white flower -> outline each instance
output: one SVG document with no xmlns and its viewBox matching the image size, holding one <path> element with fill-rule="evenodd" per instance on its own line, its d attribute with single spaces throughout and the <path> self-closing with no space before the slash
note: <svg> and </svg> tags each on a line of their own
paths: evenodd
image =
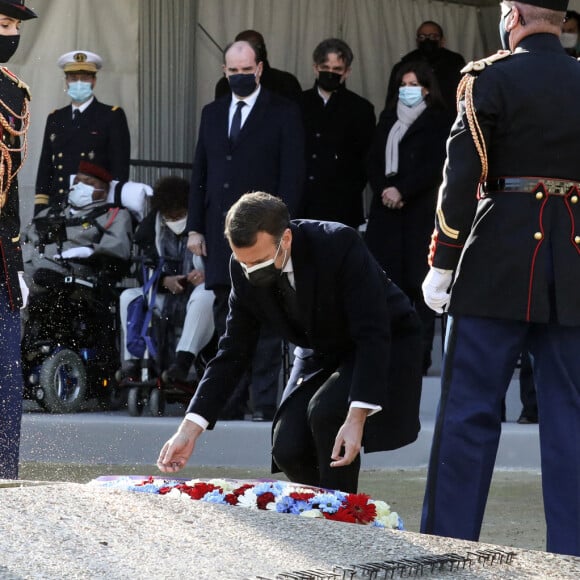
<svg viewBox="0 0 580 580">
<path fill-rule="evenodd" d="M 244 494 L 238 497 L 238 504 L 240 507 L 244 507 L 250 509 L 258 509 L 257 501 L 257 497 L 251 488 L 244 492 Z"/>
<path fill-rule="evenodd" d="M 322 518 L 324 517 L 322 513 L 319 509 L 312 509 L 310 510 L 302 511 L 299 515 L 304 517 L 313 518 Z"/>
<path fill-rule="evenodd" d="M 225 494 L 229 493 L 238 487 L 238 485 L 224 479 L 215 478 L 217 479 L 211 479 L 206 483 L 212 484 L 216 486 L 221 488 Z"/>
</svg>

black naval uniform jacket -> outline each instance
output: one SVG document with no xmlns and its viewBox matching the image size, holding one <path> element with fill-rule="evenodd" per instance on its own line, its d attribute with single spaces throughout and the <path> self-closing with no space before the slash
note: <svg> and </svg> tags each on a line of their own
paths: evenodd
<svg viewBox="0 0 580 580">
<path fill-rule="evenodd" d="M 443 183 L 439 195 L 436 225 L 430 259 L 434 267 L 456 271 L 449 310 L 452 314 L 477 316 L 545 323 L 555 316 L 560 325 L 580 325 L 580 193 L 577 188 L 567 189 L 566 195 L 547 194 L 541 184 L 542 178 L 580 181 L 580 62 L 566 54 L 557 37 L 551 34 L 534 34 L 523 39 L 514 53 L 485 66 L 485 60 L 478 62 L 484 67 L 474 82 L 474 104 L 487 148 L 489 168 L 487 181 L 490 185 L 504 177 L 537 179 L 539 186 L 530 193 L 501 191 L 485 194 L 486 186 L 478 187 L 481 163 L 468 127 L 463 102 L 450 135 Z"/>
<path fill-rule="evenodd" d="M 18 271 L 23 271 L 23 263 L 20 242 L 20 234 L 19 193 L 17 177 L 15 174 L 8 190 L 2 192 L 5 196 L 4 203 L 0 210 L 0 286 L 6 287 L 11 308 L 14 310 L 21 307 L 22 301 L 18 277 Z M 29 88 L 5 67 L 0 67 L 0 98 L 4 104 L 0 104 L 0 113 L 9 124 L 16 130 L 22 130 L 22 123 L 6 107 L 21 115 L 24 109 L 25 101 L 30 99 Z M 20 168 L 21 156 L 20 152 L 15 150 L 21 147 L 21 139 L 12 136 L 4 128 L 0 127 L 0 133 L 3 146 L 13 150 L 10 154 L 13 172 Z"/>
<path fill-rule="evenodd" d="M 122 108 L 101 103 L 95 97 L 93 101 L 81 115 L 77 126 L 73 121 L 72 105 L 51 112 L 47 119 L 37 175 L 36 184 L 35 214 L 48 204 L 55 205 L 65 200 L 69 190 L 70 175 L 76 175 L 80 161 L 89 161 L 106 168 L 117 181 L 125 182 L 129 180 L 130 136 L 126 117 Z"/>
<path fill-rule="evenodd" d="M 300 214 L 306 218 L 341 222 L 355 228 L 364 222 L 362 194 L 367 181 L 366 170 L 366 156 L 373 139 L 375 127 L 375 118 L 374 107 L 369 101 L 350 91 L 344 85 L 332 94 L 326 105 L 318 92 L 317 84 L 311 89 L 304 92 L 302 98 L 302 109 L 306 141 L 306 179 L 303 197 L 304 211 Z"/>
<path fill-rule="evenodd" d="M 275 333 L 298 346 L 291 377 L 282 397 L 279 413 L 296 390 L 322 373 L 329 377 L 346 357 L 354 356 L 354 367 L 349 400 L 381 405 L 383 409 L 367 419 L 363 441 L 366 452 L 394 449 L 415 441 L 420 427 L 418 414 L 421 388 L 421 356 L 420 322 L 408 299 L 386 276 L 355 230 L 338 223 L 295 219 L 291 223 L 292 237 L 291 255 L 299 310 L 303 314 L 300 331 L 290 324 L 274 288 L 252 286 L 243 273 L 240 265 L 232 259 L 230 263 L 232 286 L 226 332 L 220 341 L 218 353 L 209 365 L 188 410 L 204 417 L 213 427 L 220 411 L 252 358 L 262 323 L 268 323 Z"/>
</svg>

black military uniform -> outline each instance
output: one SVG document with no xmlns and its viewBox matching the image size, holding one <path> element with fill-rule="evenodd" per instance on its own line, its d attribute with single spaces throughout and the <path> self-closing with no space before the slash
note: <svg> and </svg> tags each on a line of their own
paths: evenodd
<svg viewBox="0 0 580 580">
<path fill-rule="evenodd" d="M 362 194 L 367 181 L 366 170 L 366 156 L 372 142 L 375 128 L 375 116 L 373 106 L 370 102 L 349 90 L 342 83 L 338 90 L 332 92 L 326 105 L 319 93 L 317 83 L 313 88 L 304 92 L 301 103 L 305 130 L 306 179 L 303 198 L 304 210 L 300 213 L 306 218 L 340 222 L 355 228 L 364 222 Z"/>
<path fill-rule="evenodd" d="M 70 176 L 76 174 L 80 161 L 86 161 L 94 163 L 108 170 L 115 180 L 124 182 L 129 180 L 130 138 L 126 117 L 122 108 L 105 104 L 93 97 L 90 103 L 77 119 L 73 119 L 73 109 L 72 105 L 53 111 L 48 117 L 46 125 L 36 180 L 35 214 L 50 205 L 65 204 L 70 184 Z M 93 70 L 97 69 L 91 61 L 91 55 L 100 60 L 98 56 L 88 52 L 78 51 L 62 56 L 58 63 L 68 72 L 65 57 L 69 54 L 71 59 L 76 58 L 75 72 L 83 70 L 82 65 L 93 65 Z"/>
<path fill-rule="evenodd" d="M 19 233 L 20 229 L 19 198 L 17 175 L 26 156 L 26 136 L 29 126 L 29 106 L 30 94 L 27 86 L 5 67 L 0 67 L 0 306 L 0 479 L 18 479 L 19 449 L 22 408 L 22 390 L 23 386 L 20 344 L 21 323 L 19 310 L 22 305 L 22 298 L 19 274 L 23 269 L 23 264 Z M 17 46 L 18 34 L 16 20 L 5 20 L 3 24 L 0 46 L 0 62 L 8 62 Z M 0 0 L 0 15 L 21 21 L 36 18 L 36 14 L 24 5 L 24 0 Z"/>
<path fill-rule="evenodd" d="M 456 273 L 449 306 L 450 318 L 442 379 L 442 394 L 432 450 L 421 528 L 423 532 L 474 540 L 478 539 L 501 430 L 501 404 L 521 350 L 528 344 L 534 368 L 540 425 L 543 495 L 547 526 L 547 550 L 580 556 L 580 356 L 580 201 L 580 131 L 580 64 L 566 54 L 557 37 L 558 25 L 540 22 L 546 32 L 525 36 L 524 13 L 513 7 L 508 11 L 504 7 L 505 30 L 520 41 L 512 55 L 507 51 L 469 65 L 459 90 L 465 94 L 448 143 L 448 158 L 439 197 L 436 225 L 430 259 L 433 267 Z M 567 0 L 529 0 L 525 3 L 564 12 Z"/>
</svg>

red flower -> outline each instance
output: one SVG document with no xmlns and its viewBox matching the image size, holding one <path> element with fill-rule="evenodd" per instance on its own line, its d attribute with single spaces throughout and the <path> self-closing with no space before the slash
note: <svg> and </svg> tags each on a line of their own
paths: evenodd
<svg viewBox="0 0 580 580">
<path fill-rule="evenodd" d="M 186 494 L 190 496 L 192 499 L 197 500 L 201 499 L 205 494 L 214 490 L 223 491 L 218 486 L 211 484 L 203 482 L 197 482 L 194 486 L 190 486 L 185 484 L 180 484 L 176 486 L 177 489 Z"/>
<path fill-rule="evenodd" d="M 356 519 L 350 510 L 342 505 L 334 514 L 323 512 L 324 517 L 329 520 L 338 521 L 349 523 L 356 523 Z"/>
<path fill-rule="evenodd" d="M 273 493 L 271 492 L 266 492 L 257 497 L 257 503 L 258 509 L 266 510 L 267 508 L 266 506 L 270 503 L 275 501 L 275 497 Z"/>
<path fill-rule="evenodd" d="M 351 513 L 356 523 L 365 524 L 371 523 L 376 518 L 376 506 L 372 503 L 367 502 L 372 498 L 365 494 L 347 494 L 345 509 Z"/>
<path fill-rule="evenodd" d="M 231 492 L 237 496 L 243 495 L 247 489 L 250 489 L 254 487 L 252 484 L 245 484 L 240 487 L 235 489 Z"/>
<path fill-rule="evenodd" d="M 142 481 L 135 484 L 135 486 L 143 486 L 145 485 L 154 483 L 154 479 L 153 476 L 149 476 L 148 478 Z"/>
<path fill-rule="evenodd" d="M 293 492 L 288 495 L 293 499 L 299 501 L 307 501 L 315 496 L 315 494 L 310 492 L 301 493 L 299 492 Z"/>
<path fill-rule="evenodd" d="M 159 488 L 158 492 L 160 495 L 164 495 L 170 492 L 173 488 L 168 486 L 163 487 Z"/>
<path fill-rule="evenodd" d="M 226 495 L 225 494 L 224 500 L 229 504 L 234 506 L 237 505 L 238 501 L 238 497 L 235 493 L 231 493 Z"/>
</svg>

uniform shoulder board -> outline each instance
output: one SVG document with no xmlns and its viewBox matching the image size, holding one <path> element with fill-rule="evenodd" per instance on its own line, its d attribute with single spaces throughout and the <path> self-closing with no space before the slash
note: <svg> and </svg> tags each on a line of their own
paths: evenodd
<svg viewBox="0 0 580 580">
<path fill-rule="evenodd" d="M 30 90 L 29 86 L 20 79 L 13 73 L 5 67 L 0 67 L 0 71 L 9 79 L 14 83 L 26 93 L 28 99 L 30 100 L 31 96 Z"/>
<path fill-rule="evenodd" d="M 504 59 L 512 54 L 509 50 L 499 50 L 499 51 L 485 58 L 476 61 L 472 61 L 467 64 L 461 71 L 462 74 L 473 73 L 478 73 L 485 69 L 486 67 L 491 65 L 496 61 Z"/>
<path fill-rule="evenodd" d="M 110 108 L 112 109 L 110 110 L 115 111 L 119 109 L 119 106 L 114 106 Z"/>
</svg>

